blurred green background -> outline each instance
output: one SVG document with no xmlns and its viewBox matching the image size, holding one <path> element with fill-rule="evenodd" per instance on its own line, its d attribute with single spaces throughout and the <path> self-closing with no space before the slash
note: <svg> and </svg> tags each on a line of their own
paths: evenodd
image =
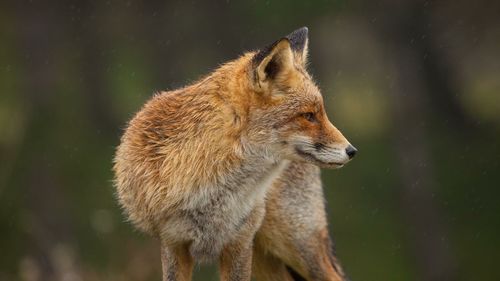
<svg viewBox="0 0 500 281">
<path fill-rule="evenodd" d="M 496 265 L 500 258 L 500 164 L 500 1 L 264 1 L 73 1 L 1 1 L 0 9 L 0 280 L 91 280 L 161 280 L 158 243 L 140 234 L 124 221 L 113 195 L 111 166 L 114 151 L 126 122 L 156 90 L 172 89 L 189 83 L 245 51 L 259 48 L 302 26 L 308 26 L 310 31 L 310 70 L 322 90 L 331 120 L 360 151 L 354 161 L 341 170 L 323 172 L 331 228 L 339 257 L 352 280 L 500 280 Z M 213 266 L 197 266 L 196 280 L 218 280 Z"/>
</svg>

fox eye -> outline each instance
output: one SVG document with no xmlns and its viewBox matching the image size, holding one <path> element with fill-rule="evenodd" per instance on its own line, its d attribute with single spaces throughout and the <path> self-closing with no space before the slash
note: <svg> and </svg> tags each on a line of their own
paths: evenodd
<svg viewBox="0 0 500 281">
<path fill-rule="evenodd" d="M 310 122 L 315 122 L 316 120 L 314 113 L 310 112 L 306 112 L 308 113 L 303 113 L 302 116 L 304 118 Z"/>
</svg>

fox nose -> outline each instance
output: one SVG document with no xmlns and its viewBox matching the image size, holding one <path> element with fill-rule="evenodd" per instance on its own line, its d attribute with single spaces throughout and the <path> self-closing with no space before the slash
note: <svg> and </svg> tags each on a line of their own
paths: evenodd
<svg viewBox="0 0 500 281">
<path fill-rule="evenodd" d="M 348 155 L 349 159 L 352 159 L 354 157 L 357 152 L 357 150 L 354 146 L 350 145 L 346 148 L 346 154 Z"/>
</svg>

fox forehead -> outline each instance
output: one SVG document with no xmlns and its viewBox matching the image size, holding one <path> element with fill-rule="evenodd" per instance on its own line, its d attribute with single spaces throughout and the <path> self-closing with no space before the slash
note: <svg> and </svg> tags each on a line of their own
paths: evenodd
<svg viewBox="0 0 500 281">
<path fill-rule="evenodd" d="M 301 73 L 301 82 L 294 87 L 289 88 L 288 99 L 293 101 L 299 107 L 305 110 L 314 111 L 320 111 L 323 105 L 323 98 L 320 91 L 314 82 L 307 73 Z"/>
</svg>

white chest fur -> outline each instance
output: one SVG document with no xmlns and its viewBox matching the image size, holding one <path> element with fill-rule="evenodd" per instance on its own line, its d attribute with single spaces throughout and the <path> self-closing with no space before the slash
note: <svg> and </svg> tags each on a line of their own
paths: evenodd
<svg viewBox="0 0 500 281">
<path fill-rule="evenodd" d="M 288 164 L 287 159 L 276 164 L 245 168 L 220 182 L 218 186 L 207 187 L 192 195 L 183 207 L 179 216 L 170 221 L 164 230 L 164 234 L 175 240 L 181 239 L 185 241 L 189 240 L 191 244 L 190 249 L 195 258 L 205 260 L 218 256 L 224 245 L 232 240 L 245 220 L 257 205 L 263 203 L 266 193 L 274 179 L 283 171 Z M 181 228 L 183 233 L 179 235 Z"/>
</svg>

